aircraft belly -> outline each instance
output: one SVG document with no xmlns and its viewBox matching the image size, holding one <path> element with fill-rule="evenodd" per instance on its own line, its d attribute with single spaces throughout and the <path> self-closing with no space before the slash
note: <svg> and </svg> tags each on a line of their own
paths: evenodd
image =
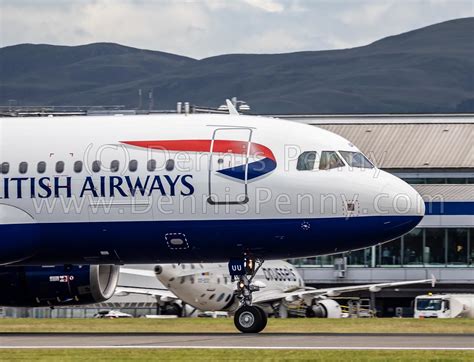
<svg viewBox="0 0 474 362">
<path fill-rule="evenodd" d="M 209 262 L 226 261 L 245 252 L 268 259 L 278 259 L 300 257 L 337 252 L 364 247 L 378 241 L 387 241 L 414 227 L 421 219 L 417 216 L 373 216 L 371 217 L 344 218 L 292 219 L 220 220 L 192 221 L 122 222 L 44 223 L 37 225 L 40 237 L 38 250 L 35 256 L 21 263 L 31 265 L 49 263 L 67 264 L 136 263 L 194 262 L 198 261 Z M 31 236 L 31 224 L 20 225 L 1 225 L 2 248 L 9 243 L 9 238 L 15 233 L 16 242 L 20 242 L 23 236 L 27 241 Z"/>
</svg>

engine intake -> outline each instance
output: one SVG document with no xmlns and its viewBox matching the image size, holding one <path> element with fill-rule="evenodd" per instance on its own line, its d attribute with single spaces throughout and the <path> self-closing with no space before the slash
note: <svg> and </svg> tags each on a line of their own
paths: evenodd
<svg viewBox="0 0 474 362">
<path fill-rule="evenodd" d="M 88 266 L 54 267 L 0 267 L 0 306 L 29 307 L 57 306 L 91 304 L 105 301 L 113 296 L 118 282 L 120 267 L 113 265 L 86 265 Z"/>
<path fill-rule="evenodd" d="M 334 300 L 330 299 L 324 299 L 326 300 L 321 300 L 309 307 L 307 309 L 306 313 L 307 317 L 320 318 L 342 318 L 342 312 L 339 303 Z"/>
</svg>

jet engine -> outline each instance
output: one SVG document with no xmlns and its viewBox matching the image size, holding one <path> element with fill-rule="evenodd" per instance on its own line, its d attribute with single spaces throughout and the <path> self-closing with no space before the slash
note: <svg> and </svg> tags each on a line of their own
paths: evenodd
<svg viewBox="0 0 474 362">
<path fill-rule="evenodd" d="M 87 265 L 83 266 L 27 267 L 0 267 L 0 306 L 29 307 L 60 306 L 90 304 L 102 302 L 112 297 L 118 282 L 120 267 L 113 265 Z"/>
<path fill-rule="evenodd" d="M 342 312 L 339 303 L 334 300 L 330 299 L 321 300 L 315 301 L 313 305 L 308 307 L 306 313 L 307 317 L 322 318 L 342 318 Z"/>
</svg>

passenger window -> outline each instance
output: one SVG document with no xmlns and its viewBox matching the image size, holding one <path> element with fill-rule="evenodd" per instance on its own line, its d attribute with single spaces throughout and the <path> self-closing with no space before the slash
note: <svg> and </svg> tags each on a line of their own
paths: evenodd
<svg viewBox="0 0 474 362">
<path fill-rule="evenodd" d="M 358 152 L 344 151 L 339 151 L 339 152 L 350 167 L 361 168 L 367 168 L 371 169 L 375 167 L 373 165 L 362 153 Z"/>
<path fill-rule="evenodd" d="M 81 161 L 76 161 L 74 164 L 73 169 L 74 167 L 74 172 L 78 173 L 82 172 L 83 166 L 83 162 Z"/>
<path fill-rule="evenodd" d="M 42 161 L 40 161 L 39 163 L 38 161 L 37 168 L 37 172 L 41 174 L 45 172 L 46 170 L 46 162 Z"/>
<path fill-rule="evenodd" d="M 340 158 L 335 151 L 322 151 L 321 156 L 319 167 L 320 170 L 325 170 L 332 169 L 340 167 L 344 167 L 344 163 Z"/>
<path fill-rule="evenodd" d="M 101 162 L 97 160 L 92 163 L 92 171 L 96 173 L 100 171 L 101 167 Z"/>
<path fill-rule="evenodd" d="M 138 167 L 138 161 L 136 160 L 130 160 L 129 165 L 129 171 L 132 172 L 136 172 Z"/>
<path fill-rule="evenodd" d="M 217 299 L 216 301 L 219 302 L 223 300 L 225 296 L 225 293 L 221 293 Z"/>
<path fill-rule="evenodd" d="M 301 154 L 298 158 L 297 165 L 297 170 L 301 171 L 304 170 L 313 170 L 314 168 L 317 153 L 314 151 L 306 151 Z"/>
<path fill-rule="evenodd" d="M 27 162 L 21 162 L 19 165 L 19 173 L 24 174 L 27 172 L 28 166 Z"/>
<path fill-rule="evenodd" d="M 172 159 L 170 159 L 166 161 L 166 165 L 165 167 L 167 171 L 172 171 L 174 168 L 174 160 Z"/>
<path fill-rule="evenodd" d="M 65 165 L 63 161 L 58 161 L 56 164 L 55 169 L 56 173 L 63 173 L 64 171 L 64 169 Z"/>
<path fill-rule="evenodd" d="M 147 162 L 147 169 L 150 173 L 151 172 L 155 171 L 156 167 L 156 160 L 152 159 Z"/>
<path fill-rule="evenodd" d="M 9 170 L 10 167 L 8 162 L 3 162 L 1 165 L 1 172 L 2 174 L 6 174 L 10 171 Z"/>
<path fill-rule="evenodd" d="M 117 160 L 113 160 L 111 163 L 110 167 L 110 171 L 116 173 L 114 172 L 118 172 L 120 165 L 119 161 Z"/>
</svg>

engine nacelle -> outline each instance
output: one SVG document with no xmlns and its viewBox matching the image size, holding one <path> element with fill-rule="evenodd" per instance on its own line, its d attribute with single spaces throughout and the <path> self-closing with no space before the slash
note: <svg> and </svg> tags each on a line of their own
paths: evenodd
<svg viewBox="0 0 474 362">
<path fill-rule="evenodd" d="M 0 267 L 0 306 L 33 307 L 56 306 L 91 304 L 102 302 L 112 297 L 118 282 L 120 267 L 113 265 L 85 265 L 87 266 L 53 267 Z"/>
<path fill-rule="evenodd" d="M 307 309 L 307 317 L 324 318 L 342 318 L 342 311 L 340 305 L 335 300 L 329 299 L 326 299 L 318 301 Z"/>
</svg>

